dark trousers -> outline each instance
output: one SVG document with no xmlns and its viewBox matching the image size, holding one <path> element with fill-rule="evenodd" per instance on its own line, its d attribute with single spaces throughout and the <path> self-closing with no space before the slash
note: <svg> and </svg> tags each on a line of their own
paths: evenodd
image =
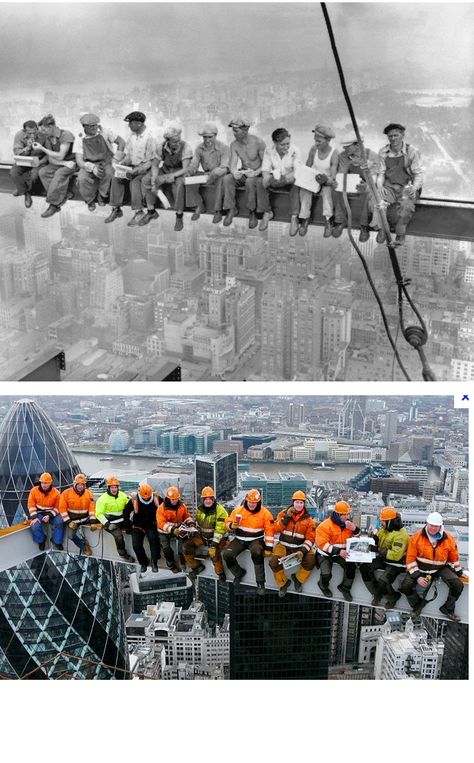
<svg viewBox="0 0 474 763">
<path fill-rule="evenodd" d="M 25 192 L 31 192 L 33 184 L 35 183 L 39 176 L 39 167 L 29 168 L 15 165 L 10 170 L 10 175 L 19 194 L 25 194 Z"/>
<path fill-rule="evenodd" d="M 347 225 L 347 215 L 342 192 L 338 191 L 333 192 L 334 208 L 334 220 L 336 224 Z M 368 226 L 372 215 L 370 208 L 370 195 L 368 192 L 360 193 L 361 204 L 360 215 L 360 226 Z"/>
<path fill-rule="evenodd" d="M 160 540 L 156 526 L 151 526 L 145 530 L 138 527 L 133 527 L 132 532 L 132 545 L 138 561 L 142 565 L 149 565 L 149 560 L 144 548 L 144 544 L 145 536 L 148 540 L 151 554 L 151 561 L 155 565 L 160 557 Z"/>
<path fill-rule="evenodd" d="M 218 212 L 222 209 L 223 189 L 223 182 L 225 176 L 221 176 L 212 183 L 186 186 L 186 200 L 187 206 L 194 208 L 198 207 L 205 211 L 205 203 L 201 192 L 203 188 L 210 187 L 215 189 L 214 203 L 213 212 Z"/>
<path fill-rule="evenodd" d="M 299 188 L 293 184 L 288 184 L 283 186 L 270 184 L 268 188 L 263 188 L 263 181 L 261 177 L 257 177 L 257 212 L 271 212 L 272 210 L 270 199 L 270 191 L 283 191 L 289 194 L 290 208 L 290 212 L 292 216 L 298 215 L 299 209 Z"/>
<path fill-rule="evenodd" d="M 78 175 L 77 182 L 80 194 L 86 203 L 94 202 L 98 192 L 103 199 L 108 196 L 114 172 L 111 164 L 105 164 L 103 177 L 99 178 L 84 169 L 80 169 Z"/>
<path fill-rule="evenodd" d="M 382 557 L 378 556 L 369 564 L 362 563 L 359 568 L 363 579 L 369 591 L 374 595 L 387 595 L 391 598 L 399 599 L 400 593 L 391 586 L 398 576 L 406 571 L 406 567 L 399 567 L 389 564 Z M 377 578 L 375 574 L 377 570 L 382 570 L 382 574 Z"/>
<path fill-rule="evenodd" d="M 184 176 L 179 176 L 173 183 L 164 183 L 158 187 L 167 197 L 177 213 L 182 214 L 184 210 L 185 198 Z M 151 179 L 151 171 L 145 174 L 142 178 L 142 194 L 146 199 L 147 209 L 154 209 L 157 203 L 157 196 L 155 192 L 152 188 Z M 166 174 L 160 170 L 158 175 Z"/>
<path fill-rule="evenodd" d="M 132 210 L 137 211 L 142 210 L 143 206 L 142 180 L 146 174 L 141 174 L 134 177 L 130 180 L 126 179 L 121 179 L 114 176 L 110 186 L 110 205 L 113 207 L 118 207 L 122 206 L 124 198 L 125 184 L 130 184 L 131 206 Z"/>
<path fill-rule="evenodd" d="M 457 600 L 460 596 L 463 590 L 463 583 L 455 573 L 450 566 L 443 566 L 440 570 L 433 573 L 431 583 L 439 576 L 448 586 L 449 591 L 447 599 L 444 605 L 449 612 L 454 612 L 455 604 Z M 416 581 L 411 574 L 407 572 L 400 587 L 400 592 L 405 594 L 409 603 L 413 608 L 420 604 L 424 597 L 419 596 L 415 589 L 417 584 Z M 424 589 L 427 591 L 430 589 Z"/>
<path fill-rule="evenodd" d="M 224 192 L 223 209 L 225 210 L 236 209 L 236 189 L 245 187 L 247 194 L 249 212 L 257 209 L 257 177 L 242 177 L 237 180 L 230 174 L 224 176 Z"/>
<path fill-rule="evenodd" d="M 245 550 L 249 550 L 255 569 L 256 583 L 265 583 L 264 554 L 264 544 L 263 540 L 256 540 L 249 542 L 244 542 L 236 538 L 222 551 L 223 558 L 228 568 L 234 575 L 243 569 L 237 562 L 237 556 Z"/>
<path fill-rule="evenodd" d="M 175 556 L 174 550 L 171 544 L 175 536 L 171 534 L 167 534 L 159 531 L 159 537 L 164 557 L 167 563 L 168 567 L 177 566 L 177 562 Z"/>
<path fill-rule="evenodd" d="M 66 200 L 69 187 L 69 183 L 72 176 L 76 170 L 67 167 L 48 164 L 39 167 L 39 176 L 42 183 L 47 192 L 46 200 L 50 205 L 59 206 Z"/>
<path fill-rule="evenodd" d="M 332 576 L 332 566 L 335 563 L 342 567 L 344 571 L 342 586 L 349 590 L 352 586 L 356 571 L 356 564 L 348 562 L 339 555 L 332 557 L 320 555 L 320 570 L 321 582 L 323 586 L 328 587 Z"/>
</svg>

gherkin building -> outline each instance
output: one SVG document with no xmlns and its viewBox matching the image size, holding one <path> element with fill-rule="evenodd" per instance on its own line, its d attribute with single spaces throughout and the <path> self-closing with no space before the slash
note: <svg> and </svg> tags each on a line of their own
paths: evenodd
<svg viewBox="0 0 474 763">
<path fill-rule="evenodd" d="M 0 528 L 22 522 L 27 514 L 27 498 L 30 490 L 43 472 L 49 472 L 53 477 L 55 487 L 61 491 L 72 485 L 73 476 L 81 470 L 58 429 L 37 403 L 31 400 L 22 399 L 13 403 L 0 427 Z"/>
<path fill-rule="evenodd" d="M 124 622 L 118 587 L 112 562 L 74 556 L 52 550 L 0 573 L 0 678 L 36 680 L 57 679 L 127 679 L 129 668 Z"/>
</svg>

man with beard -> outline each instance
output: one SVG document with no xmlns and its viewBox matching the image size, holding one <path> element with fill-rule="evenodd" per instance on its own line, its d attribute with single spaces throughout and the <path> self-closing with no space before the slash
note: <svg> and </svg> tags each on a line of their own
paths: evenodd
<svg viewBox="0 0 474 763">
<path fill-rule="evenodd" d="M 74 477 L 73 486 L 62 492 L 60 497 L 59 508 L 64 525 L 69 527 L 72 532 L 71 539 L 75 545 L 79 548 L 81 554 L 91 556 L 91 548 L 82 533 L 80 528 L 87 524 L 95 523 L 95 502 L 92 492 L 86 487 L 87 483 L 87 477 L 83 474 L 79 474 Z"/>
<path fill-rule="evenodd" d="M 279 588 L 279 594 L 280 598 L 284 597 L 291 583 L 286 574 L 279 560 L 290 554 L 296 553 L 301 563 L 301 567 L 296 574 L 291 575 L 296 591 L 300 594 L 304 584 L 309 577 L 316 564 L 316 557 L 312 549 L 315 541 L 316 525 L 306 510 L 306 494 L 299 490 L 292 495 L 292 503 L 290 507 L 280 512 L 275 522 L 275 531 L 279 536 L 269 563 L 274 575 L 275 581 Z"/>
<path fill-rule="evenodd" d="M 191 569 L 190 577 L 194 579 L 200 572 L 204 571 L 205 566 L 196 559 L 196 551 L 204 545 L 209 547 L 208 554 L 221 583 L 226 581 L 221 552 L 226 544 L 226 522 L 228 518 L 228 512 L 216 499 L 215 491 L 211 486 L 205 486 L 201 493 L 202 502 L 196 509 L 196 520 L 198 532 L 192 533 L 183 543 L 183 553 L 187 564 Z"/>
<path fill-rule="evenodd" d="M 27 505 L 31 522 L 31 528 L 34 541 L 38 544 L 41 551 L 45 549 L 46 535 L 43 526 L 51 522 L 52 532 L 52 540 L 54 548 L 58 550 L 63 550 L 64 523 L 59 511 L 60 492 L 53 485 L 53 479 L 51 474 L 44 472 L 39 478 L 39 485 L 35 485 L 30 491 Z"/>
<path fill-rule="evenodd" d="M 181 571 L 180 567 L 175 558 L 174 552 L 171 543 L 172 539 L 181 537 L 180 525 L 184 523 L 192 523 L 192 518 L 186 506 L 181 500 L 181 495 L 179 489 L 174 486 L 170 486 L 166 491 L 164 500 L 159 506 L 156 513 L 157 525 L 164 556 L 168 567 L 173 573 L 177 573 Z"/>
<path fill-rule="evenodd" d="M 255 576 L 257 584 L 257 594 L 261 596 L 265 595 L 265 580 L 264 557 L 271 556 L 274 544 L 274 522 L 271 512 L 266 508 L 262 506 L 261 494 L 257 489 L 251 489 L 247 494 L 243 504 L 233 510 L 226 524 L 227 529 L 234 532 L 235 537 L 223 551 L 222 555 L 227 565 L 234 576 L 234 583 L 238 585 L 247 572 L 237 562 L 237 558 L 245 549 L 249 550 L 255 569 Z"/>
<path fill-rule="evenodd" d="M 124 492 L 120 491 L 120 482 L 117 477 L 112 476 L 107 479 L 107 491 L 100 496 L 96 504 L 96 515 L 97 519 L 109 533 L 113 536 L 119 556 L 125 561 L 131 563 L 135 562 L 134 557 L 128 554 L 123 536 L 122 530 L 126 531 L 130 529 L 130 523 L 128 519 L 128 515 L 133 507 L 131 500 Z"/>
<path fill-rule="evenodd" d="M 163 499 L 157 494 L 154 494 L 152 487 L 146 483 L 139 486 L 138 493 L 132 495 L 133 512 L 132 519 L 132 545 L 138 561 L 141 565 L 140 572 L 145 573 L 150 562 L 144 548 L 144 539 L 147 537 L 150 549 L 152 572 L 158 573 L 158 560 L 160 557 L 160 540 L 156 523 L 156 512 Z"/>
</svg>

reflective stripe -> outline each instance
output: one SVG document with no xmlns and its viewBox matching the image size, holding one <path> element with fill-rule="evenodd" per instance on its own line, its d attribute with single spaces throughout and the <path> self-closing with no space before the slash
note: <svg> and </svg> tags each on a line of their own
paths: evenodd
<svg viewBox="0 0 474 763">
<path fill-rule="evenodd" d="M 417 561 L 420 563 L 430 564 L 435 566 L 438 567 L 446 566 L 447 562 L 447 560 L 441 561 L 421 557 L 417 557 Z"/>
<path fill-rule="evenodd" d="M 163 525 L 162 531 L 167 534 L 171 532 L 171 531 L 174 527 L 174 523 L 165 522 Z"/>
<path fill-rule="evenodd" d="M 309 550 L 307 551 L 311 551 L 311 545 L 312 547 L 311 541 L 307 541 L 309 540 L 305 541 L 304 546 Z"/>
</svg>

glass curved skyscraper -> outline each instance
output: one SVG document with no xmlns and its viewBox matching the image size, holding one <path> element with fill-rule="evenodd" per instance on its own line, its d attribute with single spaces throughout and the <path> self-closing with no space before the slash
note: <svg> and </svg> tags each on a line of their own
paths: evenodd
<svg viewBox="0 0 474 763">
<path fill-rule="evenodd" d="M 95 559 L 72 556 L 62 552 L 52 551 L 0 573 L 0 676 L 5 678 L 56 679 L 62 678 L 127 679 L 129 666 L 122 610 L 113 563 Z"/>
<path fill-rule="evenodd" d="M 42 472 L 52 473 L 55 485 L 60 491 L 72 485 L 73 476 L 81 470 L 58 429 L 35 401 L 24 399 L 13 402 L 0 428 L 0 527 L 5 527 L 23 521 L 27 512 L 26 507 L 29 492 Z"/>
<path fill-rule="evenodd" d="M 8 678 L 52 679 L 65 678 L 126 679 L 130 677 L 123 613 L 113 563 L 91 558 L 71 556 L 64 552 L 50 551 L 0 572 L 0 677 Z M 58 429 L 35 401 L 19 400 L 12 405 L 0 428 L 0 526 L 7 526 L 24 520 L 29 491 L 43 471 L 51 472 L 57 487 L 62 490 L 71 485 L 74 475 L 81 470 Z"/>
</svg>

